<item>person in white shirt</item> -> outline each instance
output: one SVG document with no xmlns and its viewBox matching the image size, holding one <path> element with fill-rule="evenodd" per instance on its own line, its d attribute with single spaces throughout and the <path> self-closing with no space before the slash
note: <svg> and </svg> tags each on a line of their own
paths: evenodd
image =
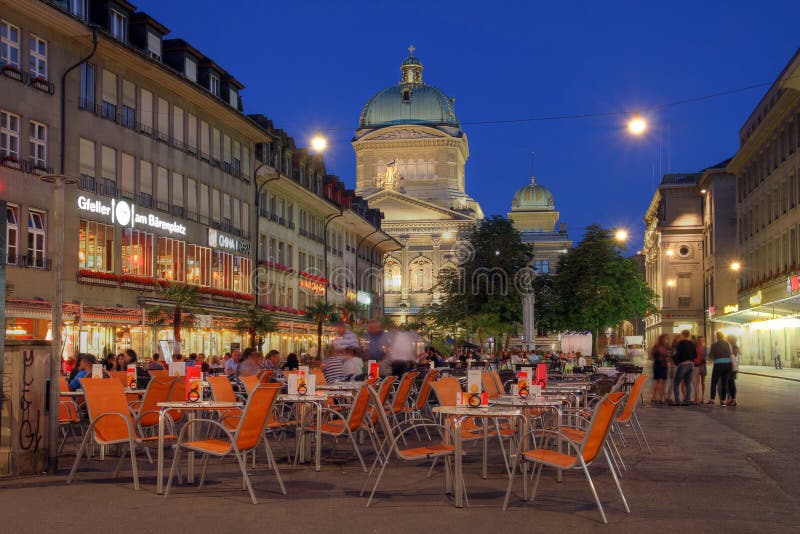
<svg viewBox="0 0 800 534">
<path fill-rule="evenodd" d="M 344 357 L 344 362 L 343 366 L 344 376 L 347 378 L 360 375 L 364 373 L 364 361 L 357 355 L 355 350 L 351 348 L 346 348 L 343 353 Z"/>
</svg>

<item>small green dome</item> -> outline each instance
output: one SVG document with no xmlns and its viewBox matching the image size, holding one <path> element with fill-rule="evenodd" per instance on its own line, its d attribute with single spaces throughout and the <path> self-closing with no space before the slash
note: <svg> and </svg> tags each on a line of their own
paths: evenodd
<svg viewBox="0 0 800 534">
<path fill-rule="evenodd" d="M 512 211 L 553 211 L 555 208 L 553 196 L 550 190 L 545 187 L 535 183 L 535 179 L 531 177 L 531 183 L 517 191 L 514 196 L 512 202 Z"/>
</svg>

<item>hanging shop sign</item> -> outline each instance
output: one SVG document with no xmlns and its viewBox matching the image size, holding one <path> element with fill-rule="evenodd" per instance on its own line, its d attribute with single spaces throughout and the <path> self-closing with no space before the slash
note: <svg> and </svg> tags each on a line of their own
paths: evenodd
<svg viewBox="0 0 800 534">
<path fill-rule="evenodd" d="M 300 278 L 299 283 L 300 288 L 307 290 L 314 294 L 319 295 L 325 295 L 326 288 L 324 284 L 318 281 L 308 279 L 304 278 Z"/>
<path fill-rule="evenodd" d="M 78 211 L 96 214 L 105 217 L 113 224 L 128 228 L 145 227 L 162 231 L 171 234 L 186 235 L 186 227 L 178 222 L 165 220 L 152 213 L 142 212 L 132 203 L 124 200 L 111 199 L 109 204 L 101 200 L 93 199 L 82 195 L 77 198 Z"/>
<path fill-rule="evenodd" d="M 762 291 L 760 289 L 758 292 L 754 294 L 749 297 L 749 302 L 750 306 L 757 306 L 761 305 L 763 297 Z"/>
<path fill-rule="evenodd" d="M 250 254 L 250 243 L 241 239 L 230 236 L 219 231 L 213 228 L 208 228 L 208 242 L 210 247 L 215 248 L 224 249 L 243 254 Z"/>
<path fill-rule="evenodd" d="M 357 295 L 355 291 L 351 289 L 347 288 L 345 292 L 345 297 L 347 301 L 351 302 L 356 301 L 357 297 Z"/>
<path fill-rule="evenodd" d="M 372 301 L 370 293 L 363 291 L 358 291 L 356 300 L 358 304 L 365 306 L 370 306 Z"/>
</svg>

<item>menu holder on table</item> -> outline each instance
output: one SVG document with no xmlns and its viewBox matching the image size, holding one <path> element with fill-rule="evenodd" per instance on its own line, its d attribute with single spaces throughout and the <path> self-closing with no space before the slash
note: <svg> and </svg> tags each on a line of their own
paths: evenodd
<svg viewBox="0 0 800 534">
<path fill-rule="evenodd" d="M 101 364 L 93 364 L 92 367 L 92 372 L 91 377 L 93 378 L 97 378 L 102 379 L 103 377 L 103 365 Z"/>
<path fill-rule="evenodd" d="M 380 366 L 378 362 L 374 360 L 368 360 L 368 378 L 371 379 L 379 378 L 379 370 Z"/>
<path fill-rule="evenodd" d="M 289 395 L 315 395 L 316 391 L 316 376 L 312 374 L 307 374 L 304 370 L 300 370 L 296 373 L 287 376 L 287 391 Z"/>
<path fill-rule="evenodd" d="M 467 406 L 475 408 L 483 406 L 488 406 L 488 393 L 482 393 L 460 392 L 457 397 L 457 405 L 462 406 Z"/>
<path fill-rule="evenodd" d="M 126 370 L 126 387 L 130 389 L 136 389 L 137 383 L 137 372 L 135 364 L 128 364 Z"/>
<path fill-rule="evenodd" d="M 201 368 L 196 366 L 185 368 L 186 377 L 186 402 L 203 402 L 203 380 Z"/>
<path fill-rule="evenodd" d="M 541 363 L 537 365 L 536 374 L 536 384 L 542 388 L 546 388 L 547 382 L 547 364 Z"/>
<path fill-rule="evenodd" d="M 479 370 L 467 370 L 467 392 L 472 394 L 481 393 L 482 389 L 481 376 L 482 378 L 482 371 L 478 369 Z"/>
<path fill-rule="evenodd" d="M 529 378 L 530 376 L 527 371 L 521 371 L 517 373 L 517 383 L 515 388 L 512 388 L 512 391 L 517 395 L 521 397 L 527 397 L 530 392 L 530 383 Z"/>
<path fill-rule="evenodd" d="M 169 377 L 186 376 L 186 367 L 185 362 L 169 362 Z"/>
</svg>

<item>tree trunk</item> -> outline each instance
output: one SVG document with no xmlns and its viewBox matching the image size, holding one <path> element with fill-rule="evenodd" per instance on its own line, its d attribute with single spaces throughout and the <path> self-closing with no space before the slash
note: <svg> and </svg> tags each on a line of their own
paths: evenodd
<svg viewBox="0 0 800 534">
<path fill-rule="evenodd" d="M 182 311 L 180 307 L 176 306 L 174 309 L 173 318 L 173 325 L 174 343 L 173 354 L 181 354 L 181 345 Z"/>
<path fill-rule="evenodd" d="M 255 329 L 251 328 L 248 330 L 249 342 L 249 347 L 254 348 L 256 348 L 256 334 Z"/>
<path fill-rule="evenodd" d="M 317 339 L 318 343 L 317 350 L 317 360 L 321 360 L 321 344 L 323 329 L 323 325 L 322 321 L 319 321 L 317 325 Z"/>
<path fill-rule="evenodd" d="M 593 357 L 597 357 L 599 353 L 599 334 L 600 330 L 599 327 L 594 329 L 593 333 L 592 356 Z"/>
</svg>

